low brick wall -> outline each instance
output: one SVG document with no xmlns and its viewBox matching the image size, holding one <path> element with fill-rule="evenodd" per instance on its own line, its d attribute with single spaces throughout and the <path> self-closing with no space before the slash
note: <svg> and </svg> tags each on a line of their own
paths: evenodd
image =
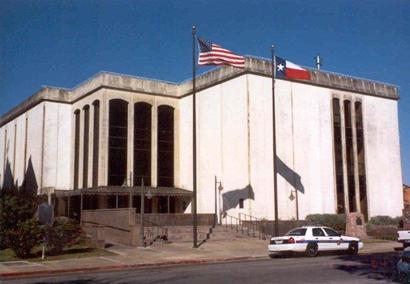
<svg viewBox="0 0 410 284">
<path fill-rule="evenodd" d="M 101 241 L 117 243 L 128 245 L 138 245 L 139 241 L 140 223 L 140 215 L 135 213 L 135 208 L 116 208 L 114 209 L 106 209 L 82 210 L 81 222 L 84 229 L 95 241 Z M 171 240 L 192 240 L 192 214 L 144 214 L 144 225 L 147 227 L 157 225 L 168 228 L 171 232 Z M 198 214 L 198 226 L 204 226 L 208 228 L 213 225 L 214 219 L 214 214 Z"/>
<path fill-rule="evenodd" d="M 139 225 L 135 225 L 135 208 L 116 208 L 114 209 L 106 209 L 82 210 L 81 222 L 85 231 L 93 238 L 97 241 L 101 241 L 102 238 L 106 243 L 107 242 L 119 243 L 127 245 L 138 245 L 139 241 Z"/>
<path fill-rule="evenodd" d="M 106 226 L 123 230 L 127 230 L 129 231 L 131 227 L 136 225 L 135 220 L 135 208 L 119 208 L 117 209 L 106 209 L 86 210 L 82 210 L 81 219 L 81 223 L 92 223 Z"/>
</svg>

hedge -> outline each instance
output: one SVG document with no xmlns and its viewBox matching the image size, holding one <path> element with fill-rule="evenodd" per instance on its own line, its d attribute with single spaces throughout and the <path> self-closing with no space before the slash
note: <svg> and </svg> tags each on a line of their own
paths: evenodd
<svg viewBox="0 0 410 284">
<path fill-rule="evenodd" d="M 345 231 L 346 222 L 346 218 L 345 214 L 311 214 L 306 216 L 305 220 L 309 222 L 312 225 L 317 225 L 326 226 L 334 229 L 338 231 L 343 232 Z"/>
</svg>

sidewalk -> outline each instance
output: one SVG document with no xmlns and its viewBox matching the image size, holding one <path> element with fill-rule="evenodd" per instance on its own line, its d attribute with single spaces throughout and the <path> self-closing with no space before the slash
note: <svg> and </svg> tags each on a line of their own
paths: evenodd
<svg viewBox="0 0 410 284">
<path fill-rule="evenodd" d="M 156 244 L 150 247 L 144 248 L 140 248 L 120 246 L 114 246 L 108 249 L 117 255 L 70 259 L 47 261 L 48 260 L 34 262 L 24 261 L 0 262 L 0 279 L 4 279 L 16 277 L 27 277 L 37 275 L 64 273 L 86 271 L 120 270 L 122 269 L 166 265 L 189 264 L 217 262 L 256 259 L 268 259 L 267 247 L 268 241 L 256 240 L 248 240 L 210 241 L 195 249 L 192 248 L 192 243 L 182 243 Z M 400 247 L 397 242 L 388 241 L 382 242 L 365 244 L 364 248 L 359 252 L 362 254 L 372 253 L 393 252 L 395 247 Z"/>
</svg>

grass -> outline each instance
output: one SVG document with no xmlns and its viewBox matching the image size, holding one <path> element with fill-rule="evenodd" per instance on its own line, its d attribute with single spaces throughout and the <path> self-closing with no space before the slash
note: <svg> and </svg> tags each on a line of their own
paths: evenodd
<svg viewBox="0 0 410 284">
<path fill-rule="evenodd" d="M 45 260 L 61 260 L 66 259 L 79 258 L 99 256 L 104 256 L 115 255 L 115 254 L 106 250 L 102 249 L 97 249 L 89 246 L 85 244 L 78 244 L 80 245 L 75 245 L 71 247 L 64 249 L 63 253 L 59 255 L 48 256 L 46 250 L 46 255 Z M 42 261 L 41 256 L 42 251 L 42 247 L 40 246 L 33 249 L 33 253 L 31 257 L 23 259 L 17 257 L 11 249 L 0 250 L 0 262 L 13 261 L 23 260 L 28 261 L 33 261 L 37 262 Z"/>
</svg>

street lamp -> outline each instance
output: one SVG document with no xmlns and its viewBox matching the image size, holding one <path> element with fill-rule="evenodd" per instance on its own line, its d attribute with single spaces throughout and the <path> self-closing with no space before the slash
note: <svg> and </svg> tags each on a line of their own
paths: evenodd
<svg viewBox="0 0 410 284">
<path fill-rule="evenodd" d="M 142 178 L 141 181 L 141 194 L 140 213 L 140 241 L 142 246 L 145 247 L 144 234 L 144 210 L 145 212 L 144 203 L 145 194 L 144 189 L 144 178 Z M 152 194 L 150 189 L 149 189 L 147 194 L 146 195 L 149 200 L 152 198 Z"/>
<path fill-rule="evenodd" d="M 217 181 L 217 177 L 215 175 L 215 181 L 214 185 L 215 191 L 215 210 L 214 223 L 214 227 L 216 226 L 217 222 L 217 188 L 219 192 L 219 196 L 220 197 L 220 194 L 223 189 L 222 183 L 221 181 Z M 220 217 L 220 223 L 221 221 L 221 215 Z M 222 202 L 220 202 L 218 203 L 220 204 Z M 220 200 L 220 198 L 219 198 L 219 202 Z"/>
<path fill-rule="evenodd" d="M 290 201 L 291 201 L 295 200 L 296 202 L 296 220 L 299 221 L 299 213 L 298 196 L 298 191 L 296 190 L 291 190 L 290 196 L 289 197 Z"/>
</svg>

